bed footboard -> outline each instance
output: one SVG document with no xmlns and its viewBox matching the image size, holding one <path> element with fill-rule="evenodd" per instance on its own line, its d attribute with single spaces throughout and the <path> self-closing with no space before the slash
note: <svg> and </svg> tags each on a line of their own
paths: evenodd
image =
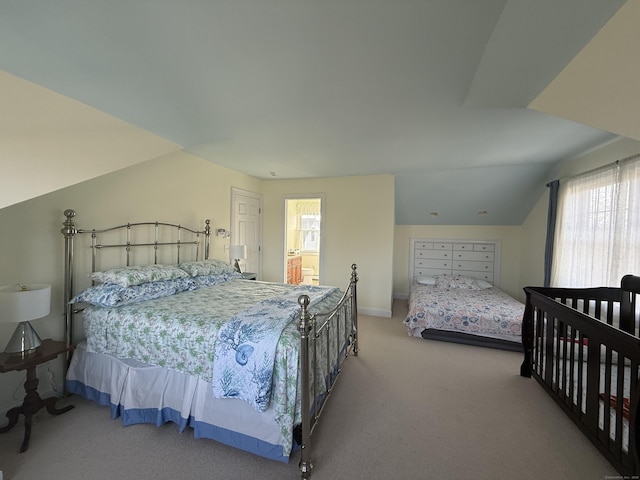
<svg viewBox="0 0 640 480">
<path fill-rule="evenodd" d="M 623 279 L 621 288 L 598 288 L 576 289 L 525 287 L 526 303 L 523 321 L 523 343 L 525 356 L 521 369 L 522 376 L 535 378 L 593 443 L 622 475 L 633 475 L 640 473 L 638 429 L 640 425 L 638 406 L 640 394 L 639 383 L 640 367 L 640 340 L 638 336 L 638 305 L 636 301 L 640 291 L 640 279 L 628 276 Z"/>
<path fill-rule="evenodd" d="M 302 377 L 301 388 L 302 419 L 300 444 L 301 454 L 299 465 L 302 479 L 310 478 L 313 466 L 311 459 L 311 436 L 334 385 L 341 371 L 341 366 L 350 352 L 354 355 L 358 355 L 357 320 L 357 301 L 356 286 L 358 279 L 356 270 L 357 266 L 353 263 L 350 283 L 337 305 L 329 312 L 310 314 L 308 310 L 309 300 L 308 295 L 301 295 L 298 300 L 302 308 L 298 328 L 301 336 L 300 369 Z M 328 372 L 322 378 L 319 382 L 317 376 L 320 371 Z M 317 364 L 322 360 L 327 363 L 323 365 Z M 328 335 L 332 330 L 334 334 L 332 338 Z"/>
</svg>

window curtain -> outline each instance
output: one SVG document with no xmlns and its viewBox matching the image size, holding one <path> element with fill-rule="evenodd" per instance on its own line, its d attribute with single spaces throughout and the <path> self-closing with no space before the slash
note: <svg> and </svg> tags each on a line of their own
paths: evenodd
<svg viewBox="0 0 640 480">
<path fill-rule="evenodd" d="M 321 203 L 317 200 L 315 201 L 296 201 L 296 213 L 298 216 L 303 215 L 321 215 Z"/>
<path fill-rule="evenodd" d="M 300 247 L 303 252 L 319 252 L 319 237 L 321 206 L 321 202 L 318 198 L 313 200 L 299 200 L 296 204 L 296 211 L 300 241 Z"/>
<path fill-rule="evenodd" d="M 551 282 L 552 286 L 567 287 L 618 286 L 622 276 L 629 273 L 640 274 L 640 154 L 615 163 L 560 182 L 558 193 L 557 226 L 554 242 Z"/>
<path fill-rule="evenodd" d="M 551 284 L 551 272 L 553 260 L 554 239 L 556 227 L 557 211 L 559 180 L 554 180 L 548 184 L 549 190 L 549 202 L 547 224 L 547 229 L 544 264 L 544 286 L 548 288 Z"/>
</svg>

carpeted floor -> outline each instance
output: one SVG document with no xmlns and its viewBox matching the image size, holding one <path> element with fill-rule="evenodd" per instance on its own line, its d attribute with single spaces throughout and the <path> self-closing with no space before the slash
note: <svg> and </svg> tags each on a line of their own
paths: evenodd
<svg viewBox="0 0 640 480">
<path fill-rule="evenodd" d="M 536 479 L 599 480 L 618 474 L 533 380 L 519 377 L 520 353 L 411 338 L 406 335 L 402 322 L 406 311 L 405 302 L 396 301 L 393 319 L 360 315 L 360 356 L 349 359 L 313 439 L 314 480 L 357 479 Z M 100 407 L 75 396 L 58 403 L 76 405 L 69 413 L 54 417 L 41 410 L 34 418 L 31 444 L 27 453 L 17 453 L 24 433 L 22 420 L 13 430 L 0 436 L 0 466 L 5 480 L 222 479 L 298 479 L 297 454 L 288 465 L 271 461 L 207 440 L 194 438 L 190 429 L 181 434 L 173 423 L 158 427 L 147 425 L 123 427 L 119 420 L 111 420 L 108 408 Z"/>
</svg>

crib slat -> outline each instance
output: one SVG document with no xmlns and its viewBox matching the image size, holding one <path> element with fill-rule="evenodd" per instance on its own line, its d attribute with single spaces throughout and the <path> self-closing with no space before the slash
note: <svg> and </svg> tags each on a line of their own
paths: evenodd
<svg viewBox="0 0 640 480">
<path fill-rule="evenodd" d="M 622 288 L 563 289 L 559 288 L 526 287 L 527 300 L 525 312 L 529 312 L 529 319 L 532 323 L 528 334 L 532 337 L 524 349 L 530 348 L 529 360 L 533 368 L 531 374 L 548 392 L 616 468 L 622 475 L 637 475 L 640 471 L 638 463 L 638 435 L 636 424 L 640 425 L 640 419 L 636 419 L 640 393 L 640 339 L 622 331 L 623 327 L 634 333 L 638 332 L 640 318 L 637 294 L 623 297 Z M 640 277 L 634 277 L 635 284 L 640 290 Z M 524 364 L 520 372 L 527 372 Z"/>
</svg>

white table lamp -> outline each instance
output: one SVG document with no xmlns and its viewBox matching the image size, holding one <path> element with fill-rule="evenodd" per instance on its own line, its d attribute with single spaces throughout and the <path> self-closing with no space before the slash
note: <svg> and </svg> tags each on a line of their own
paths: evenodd
<svg viewBox="0 0 640 480">
<path fill-rule="evenodd" d="M 237 272 L 241 273 L 240 265 L 238 260 L 247 258 L 247 252 L 246 245 L 229 245 L 229 252 L 230 260 L 234 260 L 234 266 Z"/>
<path fill-rule="evenodd" d="M 28 321 L 48 316 L 50 309 L 51 286 L 47 284 L 17 284 L 0 286 L 0 322 L 7 323 L 19 323 L 5 349 L 5 354 L 26 356 L 34 352 L 42 343 L 40 338 Z"/>
</svg>

